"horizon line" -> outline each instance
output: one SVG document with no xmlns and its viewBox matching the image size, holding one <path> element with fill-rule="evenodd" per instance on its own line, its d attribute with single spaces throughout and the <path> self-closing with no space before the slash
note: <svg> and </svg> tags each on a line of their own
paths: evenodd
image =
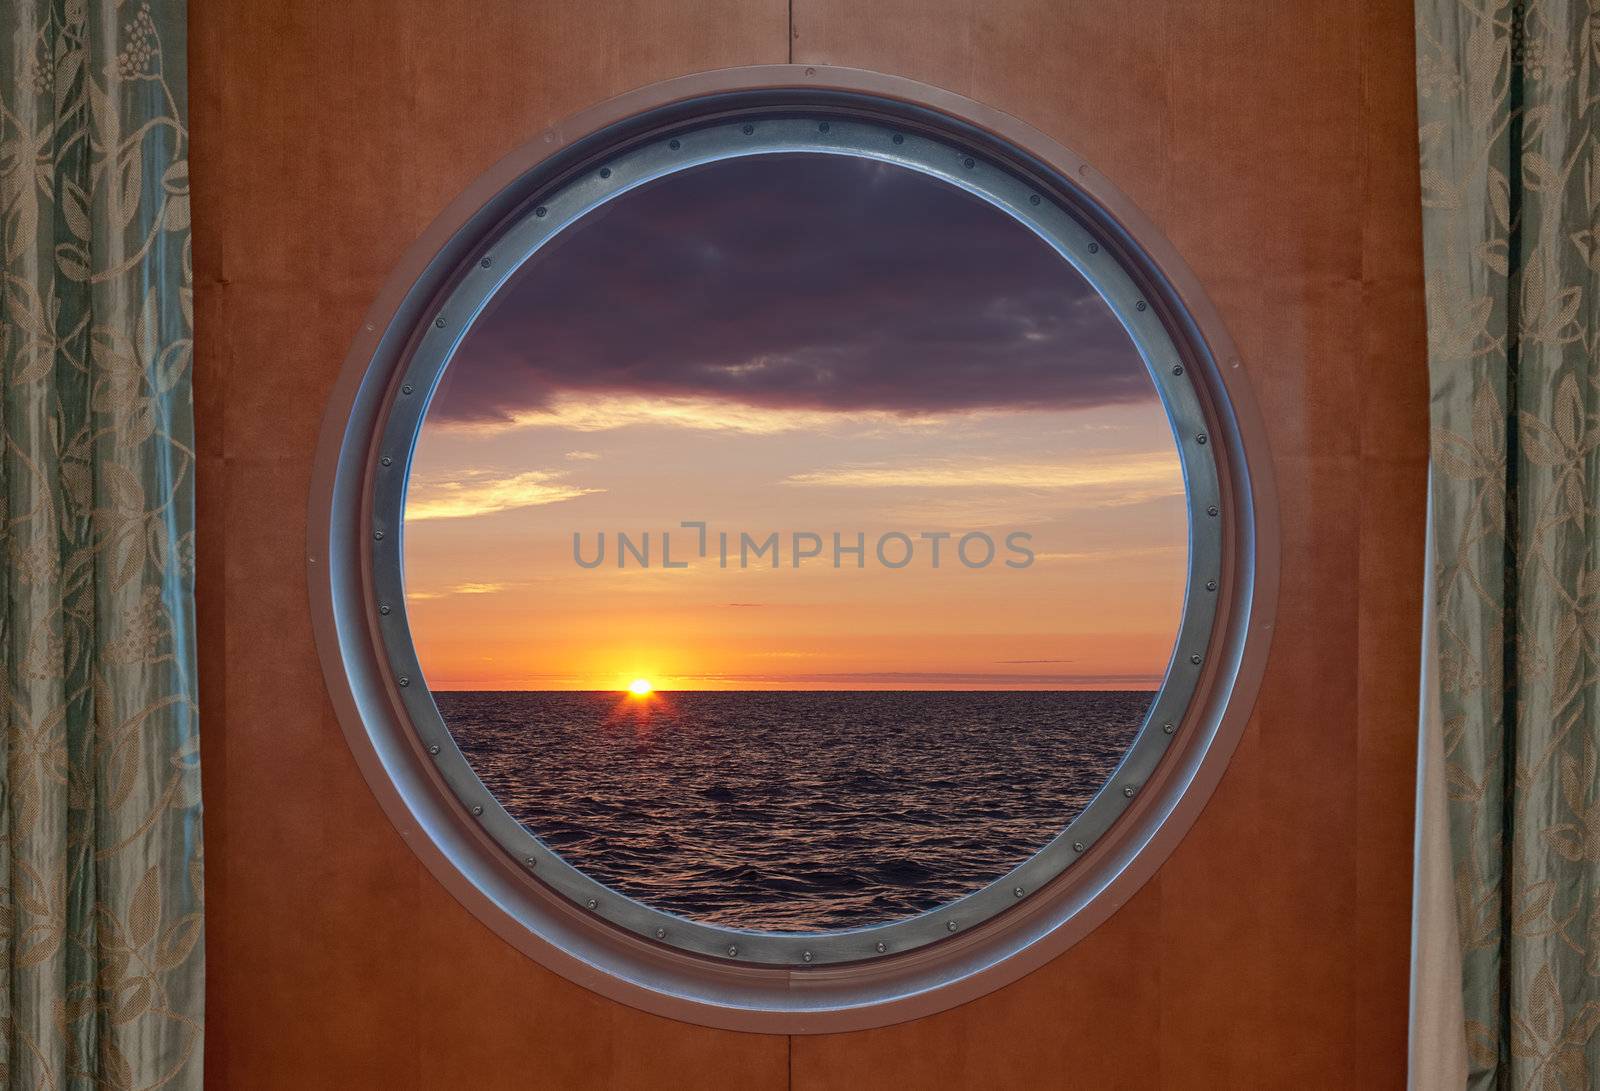
<svg viewBox="0 0 1600 1091">
<path fill-rule="evenodd" d="M 815 688 L 744 687 L 736 688 L 652 687 L 650 693 L 770 693 L 774 692 L 819 693 L 835 692 L 868 693 L 988 692 L 999 693 L 1022 692 L 1156 692 L 1160 686 L 1096 685 L 1086 683 L 1078 686 L 1051 686 L 1040 684 L 1030 687 L 964 687 L 956 684 L 940 687 L 910 688 L 854 688 L 842 687 L 829 689 Z M 428 688 L 430 693 L 603 693 L 612 694 L 629 692 L 627 687 L 505 688 L 499 687 L 481 688 L 440 686 Z"/>
</svg>

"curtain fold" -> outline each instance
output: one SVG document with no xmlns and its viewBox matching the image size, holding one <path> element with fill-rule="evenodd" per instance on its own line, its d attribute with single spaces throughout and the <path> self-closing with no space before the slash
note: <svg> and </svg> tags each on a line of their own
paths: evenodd
<svg viewBox="0 0 1600 1091">
<path fill-rule="evenodd" d="M 1432 400 L 1432 667 L 1437 684 L 1441 769 L 1461 959 L 1462 1038 L 1472 1087 L 1588 1088 L 1600 1077 L 1600 721 L 1600 536 L 1597 532 L 1600 431 L 1600 317 L 1594 296 L 1600 261 L 1600 148 L 1595 131 L 1600 90 L 1600 25 L 1591 0 L 1484 1 L 1417 0 L 1417 71 Z M 1448 921 L 1418 920 L 1419 930 L 1447 928 Z"/>
<path fill-rule="evenodd" d="M 1414 1089 L 1460 1089 L 1467 1083 L 1460 935 L 1454 907 L 1452 855 L 1445 782 L 1444 739 L 1436 647 L 1436 610 L 1431 583 L 1434 559 L 1430 518 L 1424 568 L 1425 580 L 1420 680 L 1418 771 L 1413 908 L 1409 1086 Z"/>
<path fill-rule="evenodd" d="M 202 860 L 193 608 L 194 460 L 190 373 L 192 334 L 184 4 L 127 0 L 6 0 L 0 9 L 0 325 L 0 525 L 6 561 L 0 580 L 0 693 L 5 729 L 0 785 L 0 1077 L 12 1088 L 200 1087 L 203 983 Z"/>
</svg>

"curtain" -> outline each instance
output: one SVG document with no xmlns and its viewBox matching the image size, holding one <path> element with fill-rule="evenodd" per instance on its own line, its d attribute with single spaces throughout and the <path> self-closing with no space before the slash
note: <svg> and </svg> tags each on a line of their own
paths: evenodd
<svg viewBox="0 0 1600 1091">
<path fill-rule="evenodd" d="M 1470 1088 L 1586 1088 L 1600 1080 L 1600 661 L 1600 370 L 1595 280 L 1600 266 L 1600 147 L 1595 131 L 1600 109 L 1600 7 L 1589 0 L 1417 0 L 1417 71 L 1432 406 L 1432 547 L 1430 633 L 1443 825 L 1461 964 L 1462 1048 Z M 1448 930 L 1451 921 L 1419 920 L 1419 930 Z"/>
<path fill-rule="evenodd" d="M 1420 683 L 1418 777 L 1416 804 L 1416 865 L 1414 870 L 1409 1087 L 1416 1089 L 1462 1089 L 1467 1083 L 1460 933 L 1455 914 L 1448 806 L 1444 778 L 1442 714 L 1436 650 L 1437 616 L 1431 576 L 1434 566 L 1433 528 L 1430 522 L 1427 535 Z"/>
<path fill-rule="evenodd" d="M 0 525 L 6 562 L 0 573 L 0 696 L 5 734 L 0 756 L 0 1073 L 7 1088 L 200 1087 L 203 980 L 201 837 L 193 609 L 195 465 L 190 384 L 192 332 L 184 7 L 182 0 L 3 0 L 0 11 L 0 345 Z"/>
</svg>

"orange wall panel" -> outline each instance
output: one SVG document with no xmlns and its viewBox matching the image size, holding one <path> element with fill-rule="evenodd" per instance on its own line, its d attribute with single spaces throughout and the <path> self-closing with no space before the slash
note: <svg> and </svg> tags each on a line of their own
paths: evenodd
<svg viewBox="0 0 1600 1091">
<path fill-rule="evenodd" d="M 199 584 L 208 889 L 208 1078 L 218 1088 L 739 1087 L 1400 1087 L 1404 1071 L 1410 838 L 1427 419 L 1410 3 L 1036 0 L 437 2 L 191 0 L 191 75 L 197 312 L 196 416 L 200 457 Z M 1284 559 L 1276 636 L 1255 715 L 1227 775 L 1186 841 L 1138 896 L 1078 946 L 1012 986 L 938 1016 L 869 1032 L 788 1039 L 697 1028 L 634 1011 L 569 984 L 501 942 L 436 884 L 383 816 L 348 752 L 325 693 L 306 602 L 305 515 L 314 444 L 325 399 L 366 307 L 405 248 L 446 203 L 495 160 L 571 112 L 632 87 L 695 70 L 793 59 L 905 74 L 1000 107 L 1079 151 L 1149 214 L 1193 268 L 1236 339 L 1262 408 L 1278 471 Z"/>
</svg>

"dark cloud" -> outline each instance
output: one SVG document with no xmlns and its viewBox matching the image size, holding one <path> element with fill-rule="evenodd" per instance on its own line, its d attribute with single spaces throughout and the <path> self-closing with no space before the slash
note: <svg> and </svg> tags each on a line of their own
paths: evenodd
<svg viewBox="0 0 1600 1091">
<path fill-rule="evenodd" d="M 700 396 L 770 407 L 921 412 L 1000 407 L 1074 407 L 1146 399 L 1154 393 L 1137 355 L 1105 305 L 1082 278 L 1033 234 L 981 200 L 913 171 L 848 156 L 788 155 L 726 161 L 669 177 L 619 199 L 563 233 L 517 274 L 469 335 L 435 403 L 435 413 L 452 420 L 492 420 L 542 405 L 558 390 Z"/>
</svg>

